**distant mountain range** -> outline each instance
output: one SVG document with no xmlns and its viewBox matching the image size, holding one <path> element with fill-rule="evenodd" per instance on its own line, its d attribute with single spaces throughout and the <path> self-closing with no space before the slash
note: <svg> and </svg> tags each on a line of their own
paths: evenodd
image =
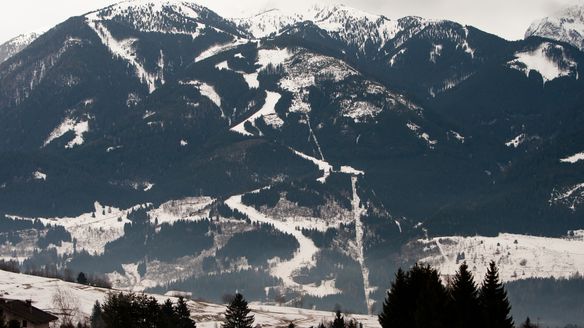
<svg viewBox="0 0 584 328">
<path fill-rule="evenodd" d="M 436 264 L 447 274 L 462 260 L 472 261 L 478 271 L 492 258 L 496 258 L 507 281 L 531 277 L 568 276 L 584 268 L 573 246 L 580 242 L 584 221 L 584 83 L 581 78 L 584 62 L 576 8 L 532 25 L 525 39 L 511 42 L 475 28 L 450 21 L 409 17 L 393 20 L 340 5 L 318 6 L 292 13 L 274 10 L 243 19 L 228 19 L 189 1 L 126 1 L 64 22 L 28 42 L 10 43 L 0 46 L 0 203 L 10 247 L 0 251 L 4 258 L 17 257 L 32 267 L 60 264 L 76 270 L 107 273 L 117 286 L 151 290 L 186 289 L 204 297 L 217 299 L 232 289 L 246 290 L 250 299 L 269 300 L 284 295 L 290 305 L 330 308 L 336 303 L 359 312 L 375 312 L 396 268 L 422 260 Z M 536 235 L 561 245 L 562 251 L 532 248 L 527 235 Z M 555 267 L 525 262 L 540 258 L 557 258 Z"/>
</svg>

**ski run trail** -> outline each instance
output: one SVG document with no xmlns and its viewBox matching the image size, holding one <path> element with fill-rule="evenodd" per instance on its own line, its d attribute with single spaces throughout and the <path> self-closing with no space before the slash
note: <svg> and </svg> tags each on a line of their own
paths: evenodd
<svg viewBox="0 0 584 328">
<path fill-rule="evenodd" d="M 316 264 L 315 256 L 319 250 L 311 239 L 303 235 L 299 226 L 267 216 L 252 207 L 242 203 L 242 195 L 236 195 L 229 198 L 225 201 L 226 205 L 248 216 L 252 222 L 272 225 L 277 230 L 283 233 L 291 235 L 298 241 L 299 247 L 291 260 L 277 262 L 271 269 L 271 274 L 283 280 L 284 286 L 316 296 L 325 296 L 339 293 L 339 290 L 325 284 L 317 286 L 313 284 L 305 285 L 297 283 L 294 278 L 298 270 L 302 268 L 313 268 Z M 369 271 L 366 265 L 363 245 L 364 227 L 361 219 L 365 210 L 360 205 L 360 200 L 357 190 L 357 186 L 358 176 L 354 174 L 351 178 L 353 194 L 352 197 L 352 207 L 355 223 L 356 234 L 355 239 L 355 247 L 357 260 L 361 268 L 364 290 L 364 294 L 368 312 L 369 314 L 372 304 L 370 297 L 371 289 L 369 281 Z"/>
</svg>

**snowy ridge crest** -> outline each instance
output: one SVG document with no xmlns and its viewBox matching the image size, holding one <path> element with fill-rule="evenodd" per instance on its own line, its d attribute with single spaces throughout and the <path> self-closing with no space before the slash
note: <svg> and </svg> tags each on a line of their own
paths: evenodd
<svg viewBox="0 0 584 328">
<path fill-rule="evenodd" d="M 533 22 L 526 32 L 525 37 L 538 36 L 568 43 L 584 51 L 584 4 L 579 5 L 571 6 L 551 16 Z"/>
</svg>

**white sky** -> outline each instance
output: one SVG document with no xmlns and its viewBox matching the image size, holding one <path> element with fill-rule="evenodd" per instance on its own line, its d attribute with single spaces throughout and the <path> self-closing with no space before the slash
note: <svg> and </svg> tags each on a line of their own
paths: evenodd
<svg viewBox="0 0 584 328">
<path fill-rule="evenodd" d="M 337 0 L 326 0 L 340 3 L 372 13 L 382 14 L 390 18 L 397 18 L 409 15 L 415 15 L 428 18 L 447 19 L 474 26 L 491 33 L 499 35 L 508 39 L 520 39 L 531 22 L 538 18 L 544 17 L 560 9 L 564 6 L 571 4 L 584 2 L 584 0 Z M 114 3 L 119 1 L 113 0 L 2 0 L 0 15 L 0 42 L 3 42 L 19 34 L 51 27 L 71 16 L 79 15 Z M 244 16 L 267 9 L 289 7 L 291 2 L 296 9 L 319 2 L 314 0 L 195 0 L 193 1 L 206 6 L 226 17 Z"/>
</svg>

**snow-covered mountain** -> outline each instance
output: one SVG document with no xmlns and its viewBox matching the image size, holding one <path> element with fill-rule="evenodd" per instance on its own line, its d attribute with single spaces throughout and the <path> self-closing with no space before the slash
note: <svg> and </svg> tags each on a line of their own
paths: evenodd
<svg viewBox="0 0 584 328">
<path fill-rule="evenodd" d="M 526 37 L 535 36 L 543 37 L 568 43 L 584 51 L 584 3 L 566 8 L 551 16 L 533 22 L 525 34 Z"/>
<path fill-rule="evenodd" d="M 505 279 L 563 276 L 582 269 L 582 258 L 573 250 L 582 244 L 566 234 L 583 229 L 582 109 L 584 54 L 576 49 L 554 40 L 535 38 L 512 42 L 456 22 L 409 17 L 393 20 L 340 5 L 317 6 L 295 12 L 272 10 L 247 19 L 227 19 L 189 1 L 126 1 L 63 22 L 0 65 L 0 222 L 10 231 L 0 231 L 0 257 L 18 259 L 26 265 L 56 266 L 108 275 L 116 287 L 162 293 L 181 289 L 215 301 L 235 289 L 244 290 L 251 300 L 271 301 L 285 295 L 286 304 L 330 309 L 337 303 L 357 312 L 372 312 L 382 299 L 395 269 L 424 259 L 451 274 L 463 251 L 476 260 L 477 271 L 492 258 L 500 260 Z M 559 259 L 539 276 L 537 256 Z M 512 275 L 525 259 L 537 265 L 520 275 Z M 539 250 L 533 243 L 558 243 L 558 250 Z"/>
<path fill-rule="evenodd" d="M 0 45 L 0 63 L 5 61 L 25 48 L 31 43 L 38 38 L 38 36 L 43 33 L 37 32 L 28 33 L 22 34 Z"/>
<path fill-rule="evenodd" d="M 362 45 L 368 42 L 375 44 L 382 48 L 388 41 L 392 39 L 400 32 L 404 30 L 404 20 L 391 20 L 383 16 L 368 13 L 343 5 L 330 5 L 314 5 L 306 9 L 295 11 L 286 11 L 274 9 L 263 12 L 251 17 L 234 19 L 238 26 L 258 38 L 269 36 L 277 33 L 298 23 L 310 22 L 331 35 L 351 45 Z M 428 23 L 423 19 L 415 17 L 410 19 L 410 25 L 413 18 L 421 29 Z"/>
</svg>

